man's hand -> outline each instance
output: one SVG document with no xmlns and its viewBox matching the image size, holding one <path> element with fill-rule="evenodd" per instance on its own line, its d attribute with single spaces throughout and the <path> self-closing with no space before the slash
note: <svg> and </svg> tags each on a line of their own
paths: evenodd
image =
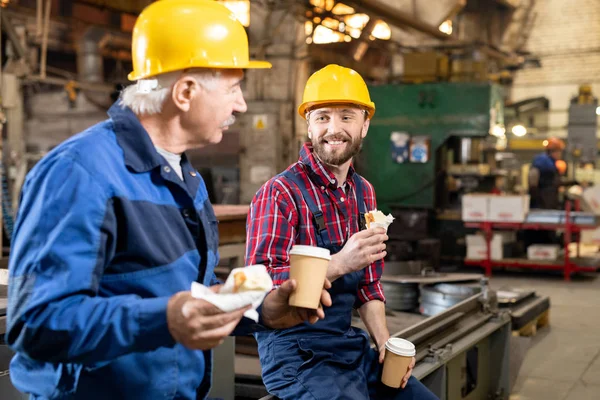
<svg viewBox="0 0 600 400">
<path fill-rule="evenodd" d="M 402 380 L 401 387 L 401 388 L 405 388 L 414 368 L 416 361 L 415 357 L 412 357 L 412 361 L 409 365 L 407 373 L 405 375 Z M 379 362 L 381 365 L 384 361 L 385 355 L 385 341 L 383 344 L 379 346 Z"/>
<path fill-rule="evenodd" d="M 381 365 L 384 361 L 386 348 L 385 350 L 385 341 L 383 344 L 379 346 L 379 362 Z"/>
<path fill-rule="evenodd" d="M 384 242 L 389 239 L 384 228 L 373 228 L 361 231 L 351 236 L 344 246 L 341 251 L 334 255 L 332 257 L 327 274 L 327 277 L 331 282 L 346 274 L 362 269 L 376 261 L 383 259 L 387 254 L 385 250 L 386 246 Z"/>
<path fill-rule="evenodd" d="M 405 388 L 414 368 L 416 361 L 415 357 L 412 357 L 412 360 L 410 364 L 407 372 L 403 378 L 402 382 L 401 387 L 403 390 Z"/>
<path fill-rule="evenodd" d="M 207 301 L 193 298 L 190 291 L 178 293 L 171 297 L 167 306 L 167 320 L 169 332 L 176 341 L 191 349 L 207 350 L 218 346 L 235 328 L 243 316 L 244 312 L 251 308 L 250 306 L 226 313 Z M 214 291 L 218 291 L 218 288 L 210 288 Z"/>
<path fill-rule="evenodd" d="M 278 329 L 288 328 L 307 321 L 314 325 L 318 320 L 326 318 L 322 306 L 315 310 L 295 307 L 289 305 L 289 298 L 291 294 L 295 289 L 297 284 L 295 280 L 288 280 L 278 288 L 267 295 L 263 302 L 261 315 L 264 324 L 271 328 Z M 326 279 L 324 283 L 321 298 L 321 304 L 327 307 L 331 306 L 332 302 L 330 295 L 326 289 L 331 288 L 331 283 Z"/>
</svg>

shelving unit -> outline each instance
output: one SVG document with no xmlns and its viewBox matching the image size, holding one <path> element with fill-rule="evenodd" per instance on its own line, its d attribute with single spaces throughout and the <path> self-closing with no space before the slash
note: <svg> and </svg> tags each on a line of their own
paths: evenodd
<svg viewBox="0 0 600 400">
<path fill-rule="evenodd" d="M 563 270 L 565 281 L 569 281 L 572 273 L 583 272 L 596 272 L 600 266 L 600 260 L 588 257 L 580 257 L 579 237 L 573 241 L 573 234 L 589 229 L 596 229 L 597 225 L 574 224 L 571 220 L 571 202 L 567 201 L 565 205 L 565 214 L 564 223 L 533 223 L 493 222 L 489 221 L 473 222 L 465 222 L 465 227 L 481 229 L 484 233 L 486 244 L 486 259 L 465 259 L 463 264 L 473 266 L 481 266 L 485 271 L 486 276 L 491 276 L 493 267 L 516 268 L 526 268 L 538 270 Z M 492 239 L 494 230 L 548 230 L 553 231 L 564 230 L 564 258 L 553 261 L 546 261 L 510 258 L 492 261 L 490 244 Z M 569 254 L 569 243 L 577 243 L 577 257 L 571 258 Z"/>
</svg>

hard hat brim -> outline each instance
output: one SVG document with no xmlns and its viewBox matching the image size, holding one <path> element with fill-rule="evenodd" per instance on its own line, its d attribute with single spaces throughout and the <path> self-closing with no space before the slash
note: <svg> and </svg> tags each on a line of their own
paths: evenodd
<svg viewBox="0 0 600 400">
<path fill-rule="evenodd" d="M 184 69 L 196 68 L 219 69 L 268 69 L 272 68 L 272 64 L 268 61 L 250 60 L 247 64 L 231 65 L 220 65 L 216 64 L 210 65 L 196 65 L 198 66 L 190 65 Z M 128 74 L 128 80 L 132 81 L 136 81 L 141 79 L 145 79 L 152 78 L 157 75 L 177 71 L 183 69 L 168 70 L 170 69 L 165 69 L 154 75 L 140 74 L 134 75 L 135 70 Z"/>
<path fill-rule="evenodd" d="M 306 119 L 306 112 L 311 110 L 320 106 L 333 105 L 345 104 L 349 104 L 363 107 L 367 109 L 369 119 L 371 119 L 375 113 L 375 107 L 374 103 L 367 104 L 363 102 L 352 100 L 352 101 L 345 99 L 335 100 L 327 99 L 329 100 L 317 101 L 309 102 L 301 104 L 298 109 L 298 113 L 302 118 Z"/>
<path fill-rule="evenodd" d="M 242 69 L 268 69 L 272 68 L 272 64 L 268 61 L 250 60 L 247 66 Z"/>
</svg>

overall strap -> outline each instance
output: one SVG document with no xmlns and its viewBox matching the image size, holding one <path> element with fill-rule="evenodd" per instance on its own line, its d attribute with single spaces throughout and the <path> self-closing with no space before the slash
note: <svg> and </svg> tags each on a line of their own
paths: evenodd
<svg viewBox="0 0 600 400">
<path fill-rule="evenodd" d="M 353 173 L 353 181 L 355 185 L 356 197 L 358 206 L 359 216 L 359 229 L 366 229 L 366 225 L 365 214 L 370 210 L 367 210 L 366 203 L 364 199 L 364 186 L 361 177 L 357 173 Z"/>
<path fill-rule="evenodd" d="M 303 181 L 295 174 L 289 170 L 287 170 L 280 174 L 296 185 L 302 194 L 302 196 L 313 216 L 313 221 L 317 231 L 317 242 L 319 247 L 328 248 L 331 244 L 324 218 L 324 214 L 317 206 L 313 199 L 310 195 Z"/>
</svg>

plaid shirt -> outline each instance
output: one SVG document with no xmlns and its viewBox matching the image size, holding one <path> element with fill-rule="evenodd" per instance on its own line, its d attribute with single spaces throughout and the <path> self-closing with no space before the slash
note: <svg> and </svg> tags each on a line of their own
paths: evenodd
<svg viewBox="0 0 600 400">
<path fill-rule="evenodd" d="M 263 185 L 252 200 L 247 222 L 247 238 L 246 265 L 263 264 L 269 271 L 276 288 L 289 278 L 289 252 L 294 244 L 317 246 L 316 231 L 311 213 L 306 203 L 296 204 L 295 199 L 302 199 L 302 194 L 295 184 L 280 176 L 276 176 Z M 308 188 L 313 200 L 322 211 L 331 242 L 335 245 L 343 245 L 351 236 L 359 231 L 359 214 L 355 188 L 353 180 L 354 169 L 350 167 L 346 183 L 346 190 L 338 186 L 336 178 L 313 154 L 311 144 L 305 144 L 301 150 L 299 161 L 288 168 L 298 175 Z M 359 285 L 357 296 L 357 302 L 359 306 L 371 300 L 385 300 L 380 280 L 384 265 L 383 259 L 367 266 L 364 270 L 364 276 Z M 362 177 L 363 183 L 363 194 L 367 210 L 372 210 L 376 208 L 375 192 L 371 184 Z"/>
</svg>

